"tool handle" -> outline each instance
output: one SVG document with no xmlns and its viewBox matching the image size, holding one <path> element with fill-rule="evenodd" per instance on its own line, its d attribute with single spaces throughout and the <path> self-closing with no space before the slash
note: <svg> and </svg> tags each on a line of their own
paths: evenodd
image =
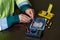
<svg viewBox="0 0 60 40">
<path fill-rule="evenodd" d="M 51 4 L 50 3 L 47 11 L 47 13 L 50 13 L 52 9 L 53 5 Z"/>
</svg>

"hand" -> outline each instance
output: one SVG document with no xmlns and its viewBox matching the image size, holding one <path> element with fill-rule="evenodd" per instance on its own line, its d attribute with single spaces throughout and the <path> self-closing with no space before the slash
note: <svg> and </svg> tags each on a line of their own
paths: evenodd
<svg viewBox="0 0 60 40">
<path fill-rule="evenodd" d="M 31 18 L 24 14 L 20 14 L 19 17 L 21 23 L 26 23 L 30 22 Z"/>
<path fill-rule="evenodd" d="M 30 16 L 33 21 L 34 18 L 34 10 L 30 8 L 28 8 L 25 12 L 26 14 Z"/>
</svg>

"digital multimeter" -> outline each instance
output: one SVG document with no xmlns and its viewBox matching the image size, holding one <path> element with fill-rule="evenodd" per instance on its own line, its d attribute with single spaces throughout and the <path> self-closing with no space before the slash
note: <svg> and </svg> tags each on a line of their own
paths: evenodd
<svg viewBox="0 0 60 40">
<path fill-rule="evenodd" d="M 26 35 L 34 37 L 40 37 L 42 32 L 44 29 L 45 28 L 47 19 L 41 18 L 35 18 L 32 22 L 29 28 L 30 31 L 26 33 Z"/>
</svg>

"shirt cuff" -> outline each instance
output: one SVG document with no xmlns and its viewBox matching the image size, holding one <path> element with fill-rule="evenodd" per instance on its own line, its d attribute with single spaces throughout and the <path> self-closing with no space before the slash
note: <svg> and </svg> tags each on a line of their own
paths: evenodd
<svg viewBox="0 0 60 40">
<path fill-rule="evenodd" d="M 20 11 L 23 13 L 25 13 L 25 10 L 29 8 L 33 8 L 28 4 L 26 5 L 24 5 L 20 7 Z"/>
<path fill-rule="evenodd" d="M 19 20 L 19 16 L 17 15 L 13 16 L 11 16 L 7 17 L 7 22 L 9 28 L 11 26 L 15 23 L 19 23 L 20 21 Z"/>
</svg>

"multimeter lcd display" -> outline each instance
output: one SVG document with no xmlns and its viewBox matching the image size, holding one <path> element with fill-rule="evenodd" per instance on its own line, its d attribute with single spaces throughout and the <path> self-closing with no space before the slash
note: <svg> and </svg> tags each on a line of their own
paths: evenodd
<svg viewBox="0 0 60 40">
<path fill-rule="evenodd" d="M 43 25 L 43 23 L 41 22 L 37 23 L 39 22 L 34 22 L 33 25 L 35 27 L 42 27 Z"/>
<path fill-rule="evenodd" d="M 34 28 L 40 30 L 44 30 L 46 23 L 47 19 L 41 18 L 35 18 L 32 23 L 31 22 L 30 28 Z"/>
</svg>

